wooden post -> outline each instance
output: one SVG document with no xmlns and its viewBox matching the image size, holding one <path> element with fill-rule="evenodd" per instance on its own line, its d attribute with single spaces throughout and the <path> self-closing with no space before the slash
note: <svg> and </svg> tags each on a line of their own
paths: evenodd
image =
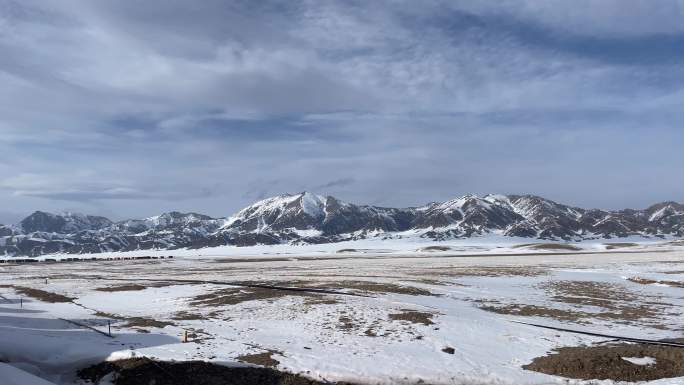
<svg viewBox="0 0 684 385">
<path fill-rule="evenodd" d="M 182 341 L 183 343 L 187 343 L 188 341 L 188 334 L 187 330 L 184 330 L 183 333 L 183 337 Z"/>
<path fill-rule="evenodd" d="M 20 297 L 20 307 L 23 308 L 23 298 Z"/>
<path fill-rule="evenodd" d="M 112 336 L 111 333 L 111 322 L 112 321 L 108 320 L 108 333 L 110 337 Z"/>
</svg>

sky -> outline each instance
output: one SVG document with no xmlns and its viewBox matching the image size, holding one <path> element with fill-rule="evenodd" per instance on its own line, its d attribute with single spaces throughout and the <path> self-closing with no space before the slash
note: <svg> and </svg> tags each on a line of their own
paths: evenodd
<svg viewBox="0 0 684 385">
<path fill-rule="evenodd" d="M 84 212 L 117 219 L 145 217 L 172 210 L 198 212 L 222 218 L 263 197 L 306 190 L 360 204 L 405 207 L 454 198 L 469 193 L 529 193 L 585 208 L 643 208 L 662 200 L 684 201 L 684 1 L 654 0 L 349 1 L 85 0 L 0 0 L 0 223 L 14 223 L 35 210 Z"/>
</svg>

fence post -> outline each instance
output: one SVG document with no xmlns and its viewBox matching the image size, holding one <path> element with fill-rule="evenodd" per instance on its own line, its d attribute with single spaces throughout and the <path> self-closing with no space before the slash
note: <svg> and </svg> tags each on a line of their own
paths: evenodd
<svg viewBox="0 0 684 385">
<path fill-rule="evenodd" d="M 112 336 L 111 333 L 111 322 L 112 321 L 108 320 L 108 333 L 110 337 Z"/>
<path fill-rule="evenodd" d="M 188 334 L 187 330 L 184 330 L 183 333 L 183 338 L 182 342 L 185 343 L 189 342 L 188 341 Z"/>
<path fill-rule="evenodd" d="M 20 297 L 20 308 L 23 308 L 23 297 Z"/>
</svg>

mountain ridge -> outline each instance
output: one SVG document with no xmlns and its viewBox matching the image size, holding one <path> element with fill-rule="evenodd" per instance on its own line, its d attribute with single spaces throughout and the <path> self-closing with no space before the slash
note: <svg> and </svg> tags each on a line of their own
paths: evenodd
<svg viewBox="0 0 684 385">
<path fill-rule="evenodd" d="M 260 200 L 227 217 L 215 218 L 203 214 L 172 211 L 148 218 L 130 219 L 114 222 L 104 217 L 73 213 L 53 214 L 37 210 L 15 226 L 0 225 L 0 255 L 17 256 L 34 256 L 56 253 L 78 254 L 159 248 L 163 249 L 198 248 L 225 245 L 246 246 L 258 244 L 297 244 L 326 243 L 377 237 L 393 238 L 411 235 L 439 241 L 477 236 L 493 233 L 509 236 L 567 241 L 634 236 L 653 237 L 684 236 L 684 204 L 672 201 L 656 203 L 644 209 L 600 210 L 568 206 L 536 195 L 469 194 L 442 202 L 433 202 L 419 207 L 395 208 L 348 203 L 333 197 L 304 192 L 296 194 L 284 194 Z"/>
</svg>

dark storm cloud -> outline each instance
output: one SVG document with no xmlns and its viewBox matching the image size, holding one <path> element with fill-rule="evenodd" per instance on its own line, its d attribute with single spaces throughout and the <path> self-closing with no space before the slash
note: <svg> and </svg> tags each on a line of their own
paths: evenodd
<svg viewBox="0 0 684 385">
<path fill-rule="evenodd" d="M 645 206 L 655 200 L 684 200 L 684 186 L 671 176 L 680 173 L 684 92 L 684 44 L 683 5 L 678 1 L 500 1 L 494 2 L 424 1 L 335 2 L 331 1 L 102 1 L 68 0 L 57 2 L 0 0 L 0 198 L 14 208 L 7 218 L 35 209 L 56 210 L 67 208 L 122 217 L 151 215 L 171 208 L 225 216 L 251 201 L 280 193 L 314 190 L 361 203 L 405 206 L 449 198 L 469 192 L 531 192 L 579 205 L 608 207 Z"/>
</svg>

